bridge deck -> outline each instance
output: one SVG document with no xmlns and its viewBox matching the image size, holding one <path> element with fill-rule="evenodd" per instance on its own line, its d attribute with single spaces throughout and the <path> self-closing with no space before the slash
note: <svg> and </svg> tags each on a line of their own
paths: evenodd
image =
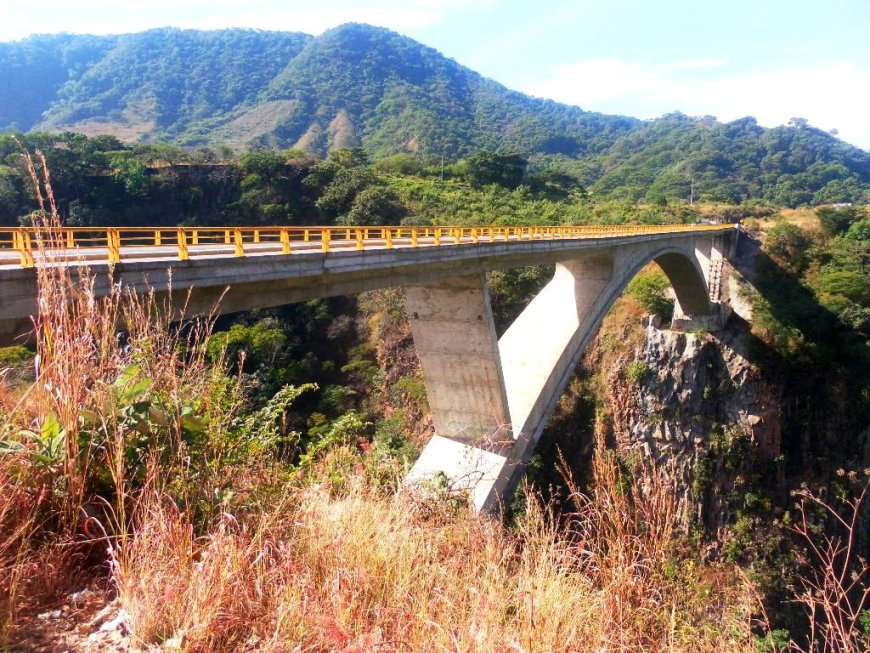
<svg viewBox="0 0 870 653">
<path fill-rule="evenodd" d="M 0 270 L 39 265 L 104 262 L 177 260 L 300 254 L 319 252 L 420 248 L 483 243 L 513 243 L 541 241 L 613 238 L 657 234 L 694 233 L 729 230 L 733 225 L 596 225 L 592 226 L 472 227 L 284 227 L 132 228 L 112 228 L 0 229 Z"/>
</svg>

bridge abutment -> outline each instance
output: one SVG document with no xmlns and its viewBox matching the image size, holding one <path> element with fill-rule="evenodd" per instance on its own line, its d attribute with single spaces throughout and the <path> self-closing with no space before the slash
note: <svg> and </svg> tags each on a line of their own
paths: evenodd
<svg viewBox="0 0 870 653">
<path fill-rule="evenodd" d="M 675 305 L 671 328 L 680 331 L 687 331 L 697 329 L 712 332 L 722 329 L 732 313 L 729 302 L 727 275 L 731 273 L 727 259 L 735 248 L 736 237 L 719 235 L 715 237 L 696 239 L 695 254 L 706 283 L 709 308 L 707 312 L 688 310 L 682 305 L 678 296 Z"/>
</svg>

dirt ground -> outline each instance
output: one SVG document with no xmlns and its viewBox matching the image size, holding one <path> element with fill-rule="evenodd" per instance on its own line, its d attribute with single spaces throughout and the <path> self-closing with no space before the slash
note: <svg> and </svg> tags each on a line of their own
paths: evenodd
<svg viewBox="0 0 870 653">
<path fill-rule="evenodd" d="M 132 652 L 142 650 L 133 645 L 124 621 L 124 615 L 117 601 L 105 590 L 95 587 L 71 594 L 61 604 L 19 615 L 10 641 L 4 651 L 11 653 L 102 653 Z"/>
</svg>

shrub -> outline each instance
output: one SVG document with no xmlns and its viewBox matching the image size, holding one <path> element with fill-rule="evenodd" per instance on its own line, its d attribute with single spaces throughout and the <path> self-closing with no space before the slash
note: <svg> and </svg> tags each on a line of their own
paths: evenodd
<svg viewBox="0 0 870 653">
<path fill-rule="evenodd" d="M 642 383 L 650 374 L 653 371 L 649 364 L 644 361 L 638 360 L 634 360 L 627 364 L 623 370 L 624 378 L 638 385 Z"/>
<path fill-rule="evenodd" d="M 870 219 L 863 219 L 852 224 L 845 235 L 845 238 L 852 240 L 866 241 L 870 241 Z"/>
<path fill-rule="evenodd" d="M 23 346 L 0 347 L 0 366 L 6 365 L 13 366 L 18 366 L 32 361 L 34 357 L 34 353 Z"/>
<path fill-rule="evenodd" d="M 665 274 L 659 270 L 639 273 L 628 285 L 626 289 L 627 294 L 637 301 L 646 313 L 658 315 L 665 321 L 669 321 L 673 313 L 673 301 L 666 295 L 670 287 L 670 283 Z"/>
<path fill-rule="evenodd" d="M 216 332 L 209 338 L 206 351 L 210 360 L 215 363 L 225 357 L 232 361 L 239 360 L 240 355 L 244 357 L 245 367 L 251 369 L 261 365 L 271 366 L 280 352 L 286 344 L 287 338 L 281 328 L 272 320 L 261 320 L 253 325 L 233 324 L 228 331 Z"/>
<path fill-rule="evenodd" d="M 834 236 L 839 235 L 845 232 L 849 229 L 851 224 L 861 217 L 857 208 L 851 207 L 822 207 L 816 210 L 816 214 L 820 222 L 822 227 L 828 235 Z"/>
<path fill-rule="evenodd" d="M 806 264 L 806 252 L 811 243 L 808 237 L 798 226 L 785 222 L 781 222 L 772 228 L 768 233 L 764 243 L 764 250 L 784 267 L 794 272 L 801 272 Z"/>
</svg>

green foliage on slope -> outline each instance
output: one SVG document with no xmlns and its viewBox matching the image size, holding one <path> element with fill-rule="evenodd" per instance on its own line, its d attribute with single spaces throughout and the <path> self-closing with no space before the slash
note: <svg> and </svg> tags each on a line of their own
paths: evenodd
<svg viewBox="0 0 870 653">
<path fill-rule="evenodd" d="M 322 157 L 334 150 L 361 147 L 375 160 L 405 152 L 427 163 L 443 158 L 448 164 L 486 152 L 523 157 L 531 172 L 550 176 L 545 185 L 559 192 L 559 176 L 567 175 L 597 196 L 656 203 L 690 198 L 735 203 L 753 199 L 786 206 L 867 201 L 870 196 L 870 155 L 796 118 L 787 126 L 767 130 L 748 117 L 724 125 L 711 117 L 692 118 L 676 113 L 651 121 L 600 114 L 511 91 L 415 41 L 386 29 L 349 23 L 316 36 L 237 29 L 203 32 L 167 28 L 113 37 L 73 36 L 32 37 L 16 43 L 0 44 L 0 129 L 74 130 L 92 135 L 111 134 L 128 141 L 169 141 L 192 147 L 231 145 L 235 150 L 297 148 Z"/>
<path fill-rule="evenodd" d="M 174 137 L 198 121 L 227 113 L 242 104 L 253 101 L 261 89 L 298 52 L 311 37 L 295 33 L 264 32 L 238 29 L 204 32 L 166 28 L 118 37 L 114 47 L 77 79 L 61 87 L 59 99 L 46 114 L 46 127 L 72 124 L 88 119 L 140 121 L 154 124 L 147 131 L 151 137 Z"/>
<path fill-rule="evenodd" d="M 693 118 L 677 113 L 647 123 L 620 139 L 599 161 L 604 173 L 591 185 L 594 192 L 635 200 L 662 197 L 669 199 L 690 197 L 693 180 L 695 199 L 734 203 L 756 198 L 781 207 L 838 202 L 857 202 L 866 197 L 870 188 L 870 155 L 796 119 L 786 126 L 766 130 L 748 117 L 724 125 L 709 117 Z"/>
</svg>

